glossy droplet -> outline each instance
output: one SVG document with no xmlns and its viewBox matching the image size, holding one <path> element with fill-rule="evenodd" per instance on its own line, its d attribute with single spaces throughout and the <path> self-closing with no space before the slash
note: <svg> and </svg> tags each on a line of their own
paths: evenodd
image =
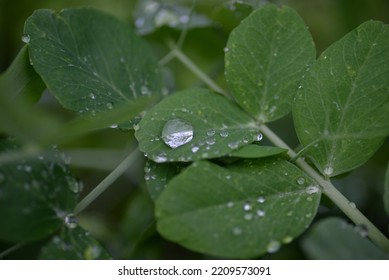
<svg viewBox="0 0 389 280">
<path fill-rule="evenodd" d="M 195 146 L 191 148 L 192 153 L 195 153 L 199 151 L 199 147 L 197 146 Z"/>
<path fill-rule="evenodd" d="M 349 202 L 349 206 L 354 209 L 356 208 L 356 204 L 353 202 Z"/>
<path fill-rule="evenodd" d="M 189 124 L 179 119 L 174 119 L 169 121 L 168 121 L 163 128 L 162 133 L 162 138 L 165 144 L 174 149 L 179 147 L 189 142 L 193 139 L 193 134 L 194 134 L 192 125 Z"/>
<path fill-rule="evenodd" d="M 112 102 L 108 102 L 106 105 L 106 106 L 108 109 L 112 109 L 113 107 L 113 103 Z"/>
<path fill-rule="evenodd" d="M 319 192 L 319 187 L 314 185 L 310 185 L 312 186 L 308 186 L 305 191 L 306 191 L 307 194 L 314 194 L 318 192 Z"/>
<path fill-rule="evenodd" d="M 229 48 L 228 47 L 224 47 L 223 50 L 226 54 L 229 50 Z"/>
<path fill-rule="evenodd" d="M 285 236 L 282 240 L 283 243 L 285 244 L 289 244 L 291 241 L 292 243 L 293 237 L 289 236 Z"/>
<path fill-rule="evenodd" d="M 159 154 L 154 157 L 153 158 L 154 161 L 158 163 L 163 163 L 167 161 L 167 156 L 166 154 L 162 152 L 162 153 Z"/>
<path fill-rule="evenodd" d="M 367 226 L 366 226 L 362 224 L 355 226 L 354 230 L 362 237 L 367 237 L 369 234 Z"/>
<path fill-rule="evenodd" d="M 262 133 L 258 133 L 255 138 L 255 141 L 260 141 L 264 138 L 263 137 Z"/>
<path fill-rule="evenodd" d="M 91 100 L 95 100 L 96 98 L 97 97 L 93 94 L 95 93 L 90 93 L 89 96 Z"/>
<path fill-rule="evenodd" d="M 21 40 L 25 43 L 29 43 L 30 41 L 30 36 L 28 34 L 24 34 L 23 36 L 22 34 Z"/>
<path fill-rule="evenodd" d="M 267 213 L 263 210 L 258 210 L 256 211 L 257 215 L 257 216 L 262 217 L 264 217 L 266 214 Z"/>
<path fill-rule="evenodd" d="M 266 251 L 269 253 L 274 253 L 278 251 L 280 249 L 281 245 L 279 241 L 273 240 L 272 241 L 271 240 L 267 246 Z"/>
<path fill-rule="evenodd" d="M 324 174 L 327 176 L 331 176 L 332 175 L 334 170 L 333 169 L 331 166 L 327 166 L 324 170 Z"/>
<path fill-rule="evenodd" d="M 305 183 L 305 179 L 302 177 L 301 177 L 297 179 L 297 183 L 300 185 L 301 185 Z"/>
<path fill-rule="evenodd" d="M 236 141 L 234 142 L 228 143 L 228 147 L 232 149 L 237 149 L 239 147 L 240 141 Z"/>
<path fill-rule="evenodd" d="M 230 201 L 232 202 L 228 202 L 227 205 L 228 208 L 232 208 L 234 206 L 234 202 Z"/>
<path fill-rule="evenodd" d="M 76 228 L 78 224 L 78 220 L 76 216 L 73 214 L 67 214 L 69 215 L 65 216 L 64 221 L 65 225 L 70 229 L 72 229 Z"/>
<path fill-rule="evenodd" d="M 252 210 L 252 207 L 250 203 L 248 202 L 247 202 L 243 205 L 243 209 L 244 211 L 248 211 Z"/>
<path fill-rule="evenodd" d="M 207 135 L 210 136 L 216 135 L 215 134 L 215 130 L 213 129 L 208 129 L 207 131 Z"/>
<path fill-rule="evenodd" d="M 84 256 L 86 260 L 92 260 L 96 259 L 100 256 L 101 252 L 101 248 L 96 245 L 92 245 L 87 247 L 84 252 Z"/>
<path fill-rule="evenodd" d="M 258 197 L 257 202 L 262 204 L 263 203 L 265 202 L 265 198 L 263 196 L 259 196 L 261 197 Z"/>
<path fill-rule="evenodd" d="M 227 130 L 226 129 L 222 129 L 220 132 L 220 136 L 224 138 L 228 137 L 229 134 Z"/>
</svg>

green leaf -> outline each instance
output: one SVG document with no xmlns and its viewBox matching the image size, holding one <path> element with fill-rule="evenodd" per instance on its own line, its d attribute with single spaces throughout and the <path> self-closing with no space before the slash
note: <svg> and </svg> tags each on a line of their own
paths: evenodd
<svg viewBox="0 0 389 280">
<path fill-rule="evenodd" d="M 293 10 L 286 7 L 278 8 L 273 5 L 267 5 L 262 8 L 256 10 L 241 23 L 231 34 L 227 43 L 225 59 L 226 78 L 232 94 L 238 104 L 258 120 L 264 122 L 273 121 L 280 118 L 290 112 L 292 103 L 300 82 L 308 67 L 315 61 L 315 48 L 311 36 L 299 15 Z"/>
<path fill-rule="evenodd" d="M 388 215 L 389 215 L 389 162 L 386 171 L 385 177 L 384 190 L 384 203 L 385 209 Z"/>
<path fill-rule="evenodd" d="M 338 218 L 332 217 L 323 220 L 315 224 L 309 231 L 302 243 L 302 247 L 304 251 L 310 259 L 327 259 L 332 260 L 337 259 L 348 260 L 352 259 L 354 260 L 358 259 L 363 260 L 372 259 L 388 259 L 389 256 L 377 248 L 370 240 L 366 238 L 367 232 L 363 227 L 359 226 L 355 227 L 349 224 L 345 221 Z"/>
<path fill-rule="evenodd" d="M 237 149 L 254 141 L 261 135 L 253 119 L 244 112 L 238 107 L 223 97 L 207 90 L 201 89 L 192 89 L 172 94 L 164 99 L 152 109 L 148 111 L 140 123 L 135 135 L 139 142 L 139 147 L 148 157 L 156 162 L 160 163 L 168 161 L 189 161 L 207 158 L 214 158 L 226 155 Z M 165 143 L 169 143 L 175 148 L 172 148 Z M 180 133 L 174 134 L 175 131 Z"/>
<path fill-rule="evenodd" d="M 213 255 L 232 258 L 250 258 L 269 252 L 274 252 L 278 250 L 282 243 L 289 243 L 307 228 L 316 214 L 321 194 L 320 188 L 300 170 L 292 164 L 284 160 L 278 159 L 262 159 L 254 161 L 244 161 L 226 168 L 204 161 L 196 162 L 170 181 L 168 186 L 156 201 L 157 230 L 166 238 L 192 250 Z"/>
<path fill-rule="evenodd" d="M 180 173 L 184 166 L 182 163 L 162 163 L 158 164 L 150 160 L 148 160 L 145 165 L 144 171 L 145 175 L 144 177 L 146 181 L 147 187 L 148 193 L 149 191 L 150 197 L 155 201 L 166 187 L 168 183 L 172 178 Z"/>
<path fill-rule="evenodd" d="M 334 176 L 349 171 L 363 164 L 379 148 L 389 131 L 389 79 L 387 79 L 389 72 L 389 25 L 374 21 L 370 21 L 361 25 L 328 48 L 319 58 L 305 78 L 303 82 L 293 109 L 293 114 L 296 130 L 301 143 L 307 149 L 306 153 L 325 176 Z"/>
<path fill-rule="evenodd" d="M 30 64 L 29 59 L 28 53 L 27 46 L 24 46 L 19 53 L 5 73 L 1 75 L 0 80 L 1 85 L 2 83 L 2 89 L 8 95 L 18 99 L 21 98 L 25 100 L 37 101 L 40 97 L 46 86 Z"/>
<path fill-rule="evenodd" d="M 71 174 L 66 165 L 62 163 L 62 160 L 58 152 L 53 151 L 52 158 L 47 160 L 40 156 L 37 158 L 22 160 L 4 165 L 0 165 L 0 220 L 5 221 L 0 228 L 0 239 L 17 242 L 35 240 L 46 236 L 52 233 L 61 226 L 66 215 L 73 210 L 76 202 L 76 195 L 80 190 L 81 186 Z M 20 146 L 13 141 L 3 139 L 0 143 L 0 153 L 11 152 L 20 149 Z"/>
<path fill-rule="evenodd" d="M 277 147 L 271 146 L 262 146 L 254 144 L 253 144 L 242 147 L 238 150 L 234 151 L 230 154 L 230 156 L 242 158 L 260 158 L 272 156 L 288 152 L 286 151 L 288 150 Z"/>
<path fill-rule="evenodd" d="M 75 229 L 70 229 L 64 228 L 60 234 L 56 235 L 52 238 L 50 242 L 43 247 L 39 256 L 39 259 L 54 260 L 104 260 L 111 259 L 111 257 L 104 248 L 100 245 L 98 241 L 91 237 L 90 234 L 80 227 L 73 228 Z"/>
<path fill-rule="evenodd" d="M 132 31 L 128 25 L 119 21 L 113 17 L 93 9 L 85 8 L 67 9 L 57 14 L 50 10 L 38 10 L 25 22 L 25 33 L 28 38 L 28 44 L 33 65 L 46 84 L 48 88 L 58 99 L 64 107 L 78 112 L 82 114 L 93 114 L 97 112 L 109 110 L 120 104 L 131 102 L 141 96 L 161 95 L 161 81 L 157 64 L 152 52 L 146 44 Z"/>
</svg>

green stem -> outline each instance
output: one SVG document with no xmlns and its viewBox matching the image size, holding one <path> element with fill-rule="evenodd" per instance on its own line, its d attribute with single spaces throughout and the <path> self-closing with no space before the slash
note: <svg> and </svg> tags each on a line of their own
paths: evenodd
<svg viewBox="0 0 389 280">
<path fill-rule="evenodd" d="M 180 50 L 176 48 L 172 48 L 172 54 L 182 63 L 194 74 L 202 81 L 213 90 L 217 92 L 221 93 L 227 97 L 228 97 L 228 94 L 220 87 L 210 78 L 195 64 Z"/>
<path fill-rule="evenodd" d="M 19 249 L 25 245 L 27 243 L 25 242 L 21 242 L 19 243 L 18 243 L 7 249 L 0 253 L 0 259 L 2 259 L 9 254 Z"/>
<path fill-rule="evenodd" d="M 113 171 L 94 188 L 88 195 L 79 202 L 75 208 L 74 213 L 78 214 L 91 204 L 95 199 L 99 196 L 110 186 L 111 186 L 114 181 L 124 173 L 125 173 L 130 166 L 135 162 L 139 155 L 139 151 L 136 149 L 119 164 Z"/>
<path fill-rule="evenodd" d="M 350 201 L 339 192 L 332 183 L 321 175 L 301 158 L 298 158 L 295 163 L 310 176 L 319 183 L 323 190 L 323 193 L 327 195 L 344 213 L 347 217 L 357 225 L 364 225 L 368 230 L 369 238 L 378 246 L 389 253 L 389 239 L 357 209 L 354 203 Z M 281 139 L 269 128 L 265 125 L 261 125 L 260 128 L 261 132 L 275 145 L 288 150 L 288 156 L 291 158 L 296 158 L 297 154 Z"/>
</svg>

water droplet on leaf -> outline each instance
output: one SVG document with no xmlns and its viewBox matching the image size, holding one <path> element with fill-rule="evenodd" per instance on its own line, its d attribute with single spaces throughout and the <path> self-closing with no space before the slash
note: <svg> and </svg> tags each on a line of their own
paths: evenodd
<svg viewBox="0 0 389 280">
<path fill-rule="evenodd" d="M 314 194 L 318 192 L 319 192 L 319 187 L 315 185 L 310 185 L 312 186 L 308 186 L 305 191 L 306 191 L 307 194 Z"/>
<path fill-rule="evenodd" d="M 333 173 L 333 168 L 330 166 L 326 166 L 328 167 L 324 168 L 324 174 L 327 176 L 331 176 Z"/>
<path fill-rule="evenodd" d="M 30 36 L 27 34 L 23 34 L 21 38 L 21 40 L 25 43 L 29 43 L 30 41 Z"/>
<path fill-rule="evenodd" d="M 192 125 L 189 124 L 179 119 L 174 119 L 168 121 L 163 128 L 162 133 L 162 138 L 165 144 L 174 149 L 179 147 L 189 142 L 193 139 L 193 134 L 194 134 Z"/>
<path fill-rule="evenodd" d="M 265 202 L 265 198 L 263 196 L 260 196 L 260 198 L 259 196 L 257 200 L 259 204 L 260 202 L 261 204 Z"/>
<path fill-rule="evenodd" d="M 69 215 L 65 216 L 64 221 L 65 225 L 70 229 L 72 229 L 76 228 L 78 224 L 78 220 L 76 216 L 73 214 L 67 214 Z"/>
<path fill-rule="evenodd" d="M 167 157 L 166 153 L 163 152 L 159 154 L 154 157 L 153 158 L 154 161 L 158 163 L 163 163 L 167 161 Z"/>
<path fill-rule="evenodd" d="M 297 180 L 297 182 L 300 186 L 301 185 L 305 183 L 305 179 L 303 177 L 299 177 Z"/>
<path fill-rule="evenodd" d="M 106 106 L 108 109 L 112 109 L 113 107 L 113 103 L 112 102 L 108 102 L 106 105 Z"/>
<path fill-rule="evenodd" d="M 272 241 L 271 240 L 267 246 L 266 251 L 269 253 L 274 253 L 278 251 L 280 249 L 281 245 L 279 241 L 273 240 Z"/>
<path fill-rule="evenodd" d="M 248 211 L 252 210 L 252 207 L 250 203 L 248 202 L 247 202 L 243 205 L 243 209 L 244 211 Z"/>
<path fill-rule="evenodd" d="M 267 213 L 263 210 L 257 210 L 256 214 L 257 212 L 257 216 L 262 217 L 264 217 L 266 214 Z"/>
</svg>

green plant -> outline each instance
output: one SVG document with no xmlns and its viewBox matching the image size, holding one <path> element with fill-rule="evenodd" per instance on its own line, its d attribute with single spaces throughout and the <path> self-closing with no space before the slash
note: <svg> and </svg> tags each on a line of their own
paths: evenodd
<svg viewBox="0 0 389 280">
<path fill-rule="evenodd" d="M 319 255 L 317 247 L 330 241 L 336 249 L 342 241 L 349 258 L 387 258 L 389 242 L 385 235 L 333 186 L 331 178 L 344 174 L 365 163 L 379 149 L 389 132 L 389 102 L 387 74 L 389 70 L 389 26 L 377 21 L 366 22 L 329 47 L 316 59 L 314 42 L 302 19 L 291 8 L 266 5 L 250 13 L 230 35 L 225 51 L 225 76 L 230 92 L 225 91 L 199 69 L 180 49 L 191 17 L 179 17 L 176 26 L 185 28 L 176 45 L 170 42 L 171 52 L 158 63 L 148 45 L 127 26 L 114 18 L 93 9 L 67 9 L 58 14 L 48 10 L 38 10 L 26 21 L 23 41 L 27 44 L 1 79 L 1 112 L 0 127 L 6 136 L 0 144 L 0 219 L 9 221 L 0 229 L 0 239 L 16 243 L 14 249 L 26 243 L 50 237 L 42 249 L 39 258 L 60 258 L 93 259 L 110 257 L 103 247 L 77 224 L 77 216 L 138 159 L 136 149 L 89 194 L 77 203 L 82 186 L 70 173 L 68 157 L 49 145 L 65 143 L 89 132 L 110 126 L 127 131 L 133 127 L 140 150 L 146 155 L 145 178 L 150 196 L 154 201 L 158 232 L 166 238 L 196 252 L 227 258 L 250 258 L 277 252 L 283 244 L 289 244 L 311 226 L 324 193 L 357 227 L 346 225 L 338 218 L 323 219 L 313 226 L 302 245 L 312 257 L 332 258 L 331 253 Z M 166 95 L 159 66 L 176 57 L 212 90 L 194 88 Z M 57 98 L 64 108 L 77 112 L 79 117 L 65 124 L 30 106 L 45 86 Z M 291 113 L 301 146 L 295 151 L 266 125 Z M 389 175 L 387 174 L 385 205 L 389 213 Z M 193 14 L 194 23 L 200 24 L 205 19 Z M 261 145 L 266 140 L 274 145 Z"/>
</svg>

